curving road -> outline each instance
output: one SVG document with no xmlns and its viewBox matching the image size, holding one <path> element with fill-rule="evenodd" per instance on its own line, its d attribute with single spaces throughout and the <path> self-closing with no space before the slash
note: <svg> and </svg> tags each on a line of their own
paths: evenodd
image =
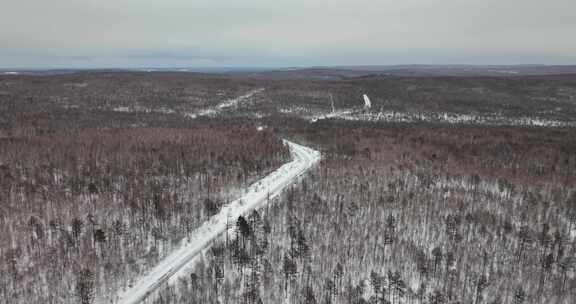
<svg viewBox="0 0 576 304">
<path fill-rule="evenodd" d="M 142 301 L 165 282 L 177 275 L 180 270 L 192 262 L 205 249 L 210 247 L 213 241 L 227 229 L 227 223 L 229 218 L 235 219 L 239 216 L 247 213 L 266 203 L 268 199 L 277 196 L 288 186 L 294 182 L 320 160 L 320 153 L 313 149 L 285 140 L 283 142 L 289 146 L 293 160 L 285 164 L 267 176 L 250 186 L 244 196 L 223 207 L 220 212 L 193 232 L 191 237 L 176 250 L 164 259 L 148 273 L 137 281 L 132 288 L 119 294 L 119 304 L 134 304 Z"/>
</svg>

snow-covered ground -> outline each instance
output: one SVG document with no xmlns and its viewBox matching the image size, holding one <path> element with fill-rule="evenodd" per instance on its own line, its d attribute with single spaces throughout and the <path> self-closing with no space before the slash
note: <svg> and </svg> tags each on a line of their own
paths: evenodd
<svg viewBox="0 0 576 304">
<path fill-rule="evenodd" d="M 534 117 L 507 117 L 499 114 L 487 115 L 483 115 L 440 112 L 418 113 L 389 111 L 372 112 L 364 111 L 343 110 L 335 112 L 307 117 L 312 122 L 324 119 L 335 118 L 344 120 L 357 121 L 388 122 L 401 122 L 405 123 L 420 122 L 431 122 L 455 124 L 473 124 L 495 126 L 531 126 L 554 127 L 572 127 L 576 126 L 576 122 L 552 120 Z"/>
<path fill-rule="evenodd" d="M 336 111 L 326 114 L 324 114 L 316 116 L 312 116 L 310 119 L 310 121 L 315 122 L 319 120 L 334 118 L 342 118 L 347 117 L 353 113 L 353 110 L 343 110 L 341 111 Z"/>
<path fill-rule="evenodd" d="M 163 283 L 182 274 L 181 270 L 188 265 L 193 264 L 195 259 L 201 254 L 203 250 L 210 247 L 214 240 L 226 230 L 229 220 L 235 221 L 238 216 L 245 214 L 268 202 L 268 199 L 279 195 L 284 189 L 295 181 L 315 164 L 320 158 L 320 153 L 310 148 L 287 141 L 284 143 L 289 145 L 293 160 L 278 169 L 249 187 L 244 195 L 240 198 L 223 207 L 220 212 L 193 232 L 190 237 L 182 241 L 181 246 L 168 256 L 149 272 L 135 283 L 132 288 L 126 291 L 120 291 L 118 303 L 125 304 L 139 303 L 154 291 Z"/>
<path fill-rule="evenodd" d="M 122 106 L 116 107 L 112 109 L 114 112 L 137 113 L 155 113 L 172 114 L 177 112 L 175 110 L 163 107 L 154 109 L 152 108 L 145 107 L 136 105 L 137 106 Z"/>
<path fill-rule="evenodd" d="M 398 112 L 390 111 L 382 111 L 377 113 L 364 113 L 344 116 L 340 117 L 347 120 L 386 121 L 391 122 L 440 122 L 454 124 L 475 124 L 501 126 L 544 126 L 551 127 L 574 126 L 573 122 L 558 121 L 532 117 L 507 117 L 499 114 L 487 115 L 464 114 L 443 112 L 421 113 Z"/>
<path fill-rule="evenodd" d="M 191 118 L 195 118 L 199 116 L 213 116 L 228 108 L 237 106 L 241 102 L 251 99 L 253 96 L 262 92 L 266 89 L 260 88 L 258 89 L 252 90 L 245 94 L 238 97 L 226 100 L 213 107 L 206 109 L 200 111 L 195 113 L 187 113 L 186 116 Z"/>
<path fill-rule="evenodd" d="M 288 109 L 280 109 L 280 112 L 286 114 L 297 114 L 312 122 L 325 119 L 338 119 L 356 121 L 389 122 L 411 123 L 418 122 L 431 122 L 455 124 L 473 124 L 493 126 L 529 126 L 552 127 L 576 127 L 576 121 L 564 121 L 547 119 L 536 117 L 508 117 L 500 113 L 483 114 L 477 113 L 467 113 L 433 112 L 387 111 L 381 108 L 379 112 L 370 110 L 372 104 L 368 96 L 363 94 L 364 108 L 356 107 L 335 110 L 332 103 L 332 111 L 327 113 L 325 111 L 315 112 L 311 108 L 295 107 Z"/>
</svg>

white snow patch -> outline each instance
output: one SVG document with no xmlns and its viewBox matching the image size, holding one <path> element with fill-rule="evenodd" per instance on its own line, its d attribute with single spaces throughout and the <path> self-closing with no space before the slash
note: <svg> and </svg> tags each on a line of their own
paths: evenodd
<svg viewBox="0 0 576 304">
<path fill-rule="evenodd" d="M 498 73 L 505 74 L 519 74 L 519 72 L 518 71 L 510 70 L 501 70 L 497 71 Z"/>
<path fill-rule="evenodd" d="M 310 117 L 309 119 L 314 122 L 320 119 L 331 118 L 338 118 L 346 120 L 357 121 L 392 122 L 431 122 L 457 124 L 473 124 L 497 126 L 530 126 L 553 127 L 572 127 L 576 126 L 576 122 L 552 120 L 532 117 L 507 117 L 498 113 L 490 114 L 466 114 L 443 112 L 432 112 L 428 113 L 410 112 L 382 111 L 377 113 L 373 112 L 364 112 L 349 110 L 332 114 Z"/>
<path fill-rule="evenodd" d="M 370 109 L 371 107 L 371 102 L 369 98 L 366 94 L 363 94 L 364 103 L 364 107 L 367 109 Z"/>
<path fill-rule="evenodd" d="M 334 112 L 323 115 L 313 116 L 310 118 L 309 119 L 313 122 L 315 122 L 319 120 L 334 118 L 340 118 L 345 119 L 349 115 L 353 114 L 353 110 L 342 110 L 338 111 L 334 111 Z"/>
<path fill-rule="evenodd" d="M 121 106 L 113 108 L 112 110 L 116 112 L 137 113 L 137 112 L 144 113 L 156 113 L 171 114 L 176 113 L 176 111 L 172 109 L 161 107 L 162 108 L 157 108 L 155 109 L 136 105 L 134 106 Z"/>
<path fill-rule="evenodd" d="M 117 107 L 113 109 L 114 111 L 119 112 L 132 112 L 132 111 L 129 107 L 123 106 L 121 107 Z"/>
</svg>

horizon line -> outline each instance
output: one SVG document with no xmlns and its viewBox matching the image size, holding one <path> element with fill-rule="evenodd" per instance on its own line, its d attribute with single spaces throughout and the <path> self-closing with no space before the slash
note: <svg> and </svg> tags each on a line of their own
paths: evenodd
<svg viewBox="0 0 576 304">
<path fill-rule="evenodd" d="M 472 64 L 466 63 L 444 64 L 414 63 L 409 64 L 346 64 L 342 65 L 338 64 L 332 65 L 304 65 L 298 66 L 292 65 L 280 66 L 269 65 L 265 66 L 251 65 L 240 66 L 236 65 L 208 66 L 182 66 L 164 67 L 152 66 L 132 67 L 128 66 L 124 67 L 120 66 L 110 67 L 20 67 L 0 67 L 0 71 L 70 71 L 81 70 L 85 71 L 116 70 L 172 70 L 202 70 L 216 70 L 229 69 L 233 70 L 250 69 L 266 70 L 277 69 L 325 69 L 360 68 L 365 67 L 370 68 L 419 67 L 473 67 L 477 68 L 488 67 L 576 67 L 576 63 L 570 64 L 523 63 L 519 64 Z"/>
</svg>

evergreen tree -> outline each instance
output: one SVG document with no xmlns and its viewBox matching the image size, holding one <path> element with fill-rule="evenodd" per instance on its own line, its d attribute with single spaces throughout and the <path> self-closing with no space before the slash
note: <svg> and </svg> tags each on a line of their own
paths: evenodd
<svg viewBox="0 0 576 304">
<path fill-rule="evenodd" d="M 303 304 L 317 304 L 317 303 L 313 288 L 309 286 L 306 286 L 304 289 L 303 294 L 304 300 Z"/>
<path fill-rule="evenodd" d="M 76 293 L 78 297 L 81 304 L 91 304 L 94 299 L 94 287 L 95 289 L 94 275 L 90 269 L 84 268 L 86 269 L 82 269 L 77 277 L 76 284 Z"/>
<path fill-rule="evenodd" d="M 525 301 L 527 296 L 523 288 L 522 287 L 518 287 L 515 292 L 513 301 L 514 303 L 515 304 L 523 304 Z"/>
</svg>

